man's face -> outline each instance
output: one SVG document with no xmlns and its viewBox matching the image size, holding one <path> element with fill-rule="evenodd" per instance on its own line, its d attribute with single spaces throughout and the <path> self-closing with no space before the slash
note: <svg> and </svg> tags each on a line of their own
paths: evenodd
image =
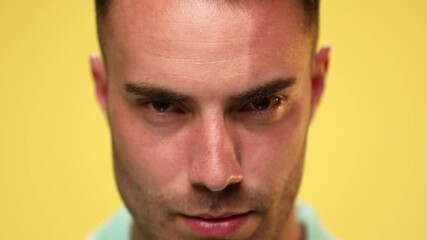
<svg viewBox="0 0 427 240">
<path fill-rule="evenodd" d="M 133 216 L 136 224 L 135 233 L 145 239 L 273 239 L 285 236 L 284 229 L 292 210 L 301 179 L 307 129 L 321 91 L 324 71 L 318 77 L 312 74 L 321 64 L 312 57 L 312 37 L 304 29 L 303 11 L 298 1 L 256 1 L 232 5 L 209 1 L 177 1 L 165 0 L 149 1 L 115 0 L 108 16 L 105 47 L 108 66 L 106 73 L 96 62 L 92 62 L 99 98 L 106 111 L 112 134 L 116 180 L 123 200 Z"/>
</svg>

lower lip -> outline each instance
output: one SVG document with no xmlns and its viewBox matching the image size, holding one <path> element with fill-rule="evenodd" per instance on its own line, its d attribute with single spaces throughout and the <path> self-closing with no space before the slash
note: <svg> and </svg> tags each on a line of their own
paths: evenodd
<svg viewBox="0 0 427 240">
<path fill-rule="evenodd" d="M 225 218 L 217 219 L 208 219 L 193 217 L 184 216 L 183 219 L 187 226 L 193 231 L 199 235 L 206 237 L 225 237 L 233 235 L 237 233 L 248 220 L 250 216 L 250 213 L 246 213 L 248 214 L 237 215 Z"/>
</svg>

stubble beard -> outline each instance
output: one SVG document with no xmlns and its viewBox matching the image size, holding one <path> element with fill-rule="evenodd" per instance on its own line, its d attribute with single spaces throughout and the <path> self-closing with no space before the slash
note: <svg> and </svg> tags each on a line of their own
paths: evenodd
<svg viewBox="0 0 427 240">
<path fill-rule="evenodd" d="M 301 183 L 304 162 L 305 150 L 305 142 L 298 161 L 294 165 L 288 177 L 283 179 L 282 188 L 276 189 L 267 189 L 269 188 L 255 190 L 246 188 L 243 184 L 230 185 L 221 192 L 213 192 L 206 188 L 197 186 L 192 188 L 190 192 L 185 194 L 178 193 L 170 190 L 164 191 L 157 189 L 142 188 L 136 177 L 132 175 L 126 166 L 126 162 L 123 160 L 117 151 L 113 140 L 114 171 L 119 192 L 124 203 L 134 219 L 134 233 L 133 240 L 141 240 L 146 239 L 159 240 L 188 239 L 188 236 L 180 235 L 180 231 L 172 226 L 175 219 L 178 213 L 197 212 L 218 212 L 225 209 L 229 210 L 240 209 L 243 207 L 253 210 L 265 219 L 258 227 L 255 231 L 255 235 L 249 239 L 263 239 L 281 240 L 282 231 L 293 209 L 295 200 Z"/>
</svg>

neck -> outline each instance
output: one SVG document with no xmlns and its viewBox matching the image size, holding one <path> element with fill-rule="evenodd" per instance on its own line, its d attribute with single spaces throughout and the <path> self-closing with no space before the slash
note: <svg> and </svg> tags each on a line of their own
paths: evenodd
<svg viewBox="0 0 427 240">
<path fill-rule="evenodd" d="M 290 214 L 286 224 L 279 238 L 279 239 L 284 240 L 305 240 L 305 234 L 302 226 L 298 223 L 296 215 L 296 209 L 294 208 Z"/>
<path fill-rule="evenodd" d="M 137 228 L 136 224 L 134 223 L 132 224 L 131 239 L 134 240 L 143 240 L 143 238 L 140 232 Z"/>
</svg>

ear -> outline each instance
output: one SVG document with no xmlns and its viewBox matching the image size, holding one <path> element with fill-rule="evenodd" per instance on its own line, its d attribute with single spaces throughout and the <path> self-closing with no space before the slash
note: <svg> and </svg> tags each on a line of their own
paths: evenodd
<svg viewBox="0 0 427 240">
<path fill-rule="evenodd" d="M 313 119 L 318 105 L 322 96 L 324 90 L 326 78 L 329 62 L 330 46 L 323 46 L 319 51 L 313 58 L 312 78 L 311 82 L 312 90 L 312 100 L 311 119 Z"/>
<path fill-rule="evenodd" d="M 94 82 L 96 94 L 97 99 L 103 110 L 106 111 L 106 107 L 108 90 L 108 84 L 107 77 L 104 64 L 98 55 L 94 54 L 93 53 L 90 57 L 90 64 L 92 76 Z"/>
</svg>

